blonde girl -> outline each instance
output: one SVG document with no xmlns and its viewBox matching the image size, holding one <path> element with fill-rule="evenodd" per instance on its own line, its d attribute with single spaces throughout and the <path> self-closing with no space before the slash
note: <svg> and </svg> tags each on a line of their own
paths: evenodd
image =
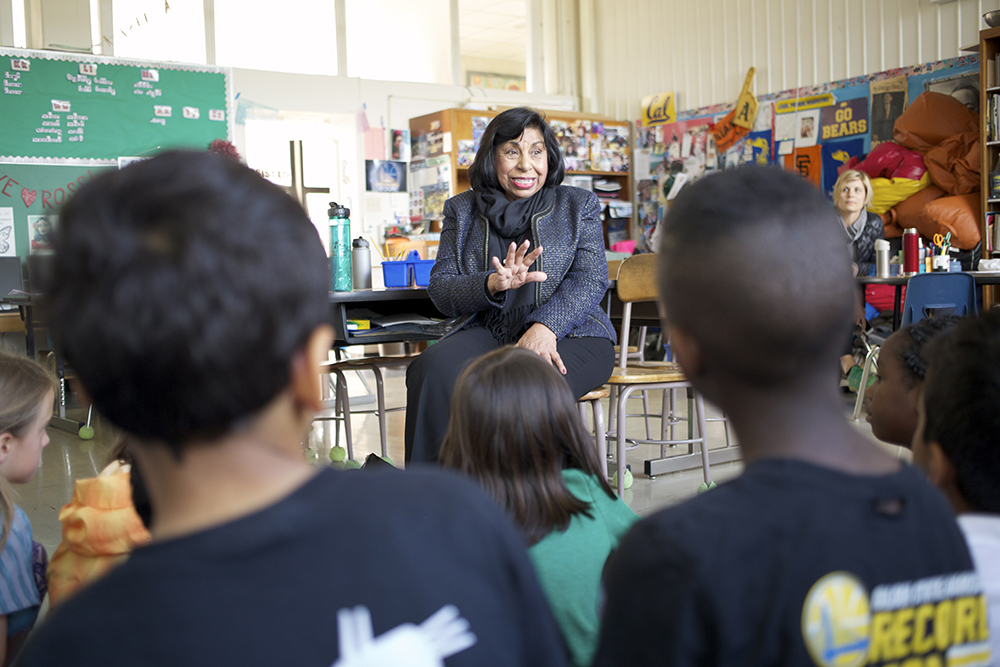
<svg viewBox="0 0 1000 667">
<path fill-rule="evenodd" d="M 33 541 L 31 525 L 24 511 L 15 505 L 11 484 L 21 484 L 29 481 L 38 467 L 42 449 L 50 442 L 46 430 L 51 417 L 56 384 L 52 377 L 40 366 L 28 358 L 0 352 L 0 511 L 2 518 L 0 541 L 0 629 L 7 640 L 0 643 L 0 663 L 10 663 L 20 644 L 34 624 L 44 593 L 44 550 Z M 36 576 L 36 561 L 40 569 L 40 577 Z"/>
</svg>

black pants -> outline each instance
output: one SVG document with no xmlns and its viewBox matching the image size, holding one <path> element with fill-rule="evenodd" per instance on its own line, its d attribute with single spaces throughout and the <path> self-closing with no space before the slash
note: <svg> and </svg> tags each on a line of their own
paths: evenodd
<svg viewBox="0 0 1000 667">
<path fill-rule="evenodd" d="M 500 347 L 490 331 L 480 326 L 460 331 L 429 347 L 409 365 L 406 376 L 407 396 L 405 432 L 405 459 L 407 463 L 435 463 L 448 426 L 452 392 L 458 378 L 472 360 Z M 575 396 L 579 397 L 604 384 L 610 376 L 614 366 L 614 349 L 610 340 L 597 337 L 565 338 L 557 342 L 557 350 L 567 370 L 565 378 Z"/>
</svg>

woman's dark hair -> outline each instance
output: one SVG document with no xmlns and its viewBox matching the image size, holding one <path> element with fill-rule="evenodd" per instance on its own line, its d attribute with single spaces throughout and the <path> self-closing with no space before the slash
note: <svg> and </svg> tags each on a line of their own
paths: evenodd
<svg viewBox="0 0 1000 667">
<path fill-rule="evenodd" d="M 901 330 L 902 345 L 899 351 L 901 364 L 908 372 L 908 377 L 911 381 L 910 386 L 923 381 L 927 370 L 927 361 L 924 351 L 925 345 L 931 340 L 943 332 L 949 329 L 962 320 L 960 316 L 950 315 L 926 318 Z"/>
<path fill-rule="evenodd" d="M 456 469 L 476 480 L 493 499 L 511 516 L 529 545 L 535 544 L 554 530 L 566 530 L 573 514 L 589 515 L 589 504 L 577 498 L 567 489 L 562 474 L 564 468 L 575 468 L 596 477 L 609 497 L 616 498 L 605 477 L 604 466 L 578 412 L 577 403 L 565 381 L 554 368 L 535 353 L 521 348 L 504 347 L 475 360 L 458 380 L 453 396 L 449 426 L 441 451 L 441 465 Z"/>
<path fill-rule="evenodd" d="M 959 494 L 978 512 L 1000 513 L 1000 448 L 996 435 L 1000 430 L 1000 311 L 994 309 L 977 318 L 965 318 L 946 334 L 933 341 L 928 349 L 929 366 L 924 387 L 925 426 L 924 442 L 938 444 L 955 469 Z"/>
<path fill-rule="evenodd" d="M 52 329 L 59 347 L 102 415 L 138 439 L 163 441 L 178 455 L 190 439 L 216 439 L 265 407 L 288 386 L 292 360 L 318 326 L 329 320 L 327 260 L 318 233 L 300 205 L 281 189 L 232 159 L 205 152 L 171 151 L 121 169 L 105 173 L 84 184 L 61 210 L 52 283 L 48 294 Z"/>
<path fill-rule="evenodd" d="M 473 163 L 469 169 L 469 179 L 474 190 L 481 190 L 489 188 L 500 190 L 500 186 L 496 170 L 496 153 L 503 144 L 521 137 L 527 128 L 534 128 L 542 133 L 546 146 L 548 169 L 544 187 L 554 187 L 560 185 L 563 181 L 565 173 L 564 161 L 557 138 L 540 113 L 527 107 L 520 107 L 507 110 L 494 117 L 487 127 L 481 139 L 480 146 Z"/>
</svg>

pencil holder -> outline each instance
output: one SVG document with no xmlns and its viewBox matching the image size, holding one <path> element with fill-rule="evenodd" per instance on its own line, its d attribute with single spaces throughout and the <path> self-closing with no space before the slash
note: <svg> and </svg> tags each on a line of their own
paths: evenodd
<svg viewBox="0 0 1000 667">
<path fill-rule="evenodd" d="M 427 260 L 417 259 L 408 261 L 413 270 L 413 281 L 416 286 L 425 287 L 429 285 L 431 270 L 436 260 Z"/>
<path fill-rule="evenodd" d="M 407 287 L 409 284 L 409 263 L 406 261 L 383 261 L 381 265 L 383 273 L 384 283 L 385 287 Z"/>
</svg>

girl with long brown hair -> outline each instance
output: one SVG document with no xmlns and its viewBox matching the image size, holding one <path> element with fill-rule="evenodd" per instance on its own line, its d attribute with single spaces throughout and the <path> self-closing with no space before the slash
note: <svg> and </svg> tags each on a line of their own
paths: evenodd
<svg viewBox="0 0 1000 667">
<path fill-rule="evenodd" d="M 604 466 L 580 417 L 572 391 L 556 369 L 538 355 L 523 348 L 505 347 L 480 357 L 460 376 L 453 395 L 449 427 L 441 451 L 441 463 L 473 477 L 513 520 L 529 546 L 529 552 L 576 665 L 589 665 L 596 647 L 601 573 L 607 558 L 637 517 L 613 492 L 606 479 Z"/>
</svg>

